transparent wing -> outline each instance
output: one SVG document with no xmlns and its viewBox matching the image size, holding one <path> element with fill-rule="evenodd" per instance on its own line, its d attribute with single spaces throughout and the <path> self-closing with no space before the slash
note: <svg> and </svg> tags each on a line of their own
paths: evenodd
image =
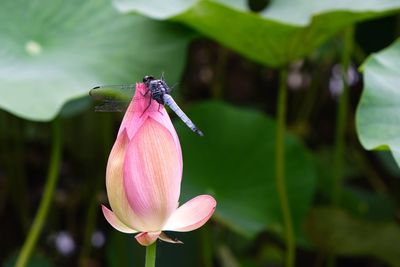
<svg viewBox="0 0 400 267">
<path fill-rule="evenodd" d="M 129 103 L 131 101 L 135 91 L 135 84 L 128 84 L 126 85 L 113 85 L 97 86 L 90 90 L 89 94 L 96 104 L 95 107 L 95 111 L 100 112 L 121 112 L 125 110 Z"/>
</svg>

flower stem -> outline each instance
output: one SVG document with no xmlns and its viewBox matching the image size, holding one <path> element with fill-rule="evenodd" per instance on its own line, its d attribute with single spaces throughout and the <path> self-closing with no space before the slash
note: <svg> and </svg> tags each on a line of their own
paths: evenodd
<svg viewBox="0 0 400 267">
<path fill-rule="evenodd" d="M 6 138 L 3 143 L 5 151 L 3 152 L 6 157 L 4 157 L 5 169 L 6 175 L 13 178 L 8 180 L 10 199 L 20 219 L 23 230 L 23 234 L 26 234 L 30 223 L 29 218 L 29 213 L 27 193 L 28 192 L 27 179 L 25 171 L 23 167 L 24 161 L 24 149 L 22 132 L 24 132 L 24 123 L 21 119 L 9 116 L 3 129 L 8 129 L 4 134 Z"/>
<path fill-rule="evenodd" d="M 39 206 L 37 213 L 27 237 L 18 257 L 15 267 L 22 267 L 26 266 L 33 251 L 36 245 L 39 236 L 41 232 L 46 218 L 49 211 L 51 202 L 53 198 L 53 195 L 58 178 L 59 169 L 60 163 L 62 142 L 61 137 L 61 128 L 59 119 L 56 119 L 53 123 L 53 130 L 52 147 L 49 166 L 43 197 Z"/>
<path fill-rule="evenodd" d="M 283 68 L 280 72 L 280 81 L 278 94 L 277 115 L 276 144 L 276 151 L 275 158 L 276 164 L 276 185 L 280 203 L 285 231 L 285 239 L 287 248 L 286 261 L 286 266 L 290 267 L 294 266 L 295 258 L 295 240 L 289 203 L 286 191 L 285 174 L 285 139 L 286 110 L 287 92 L 287 70 Z"/>
<path fill-rule="evenodd" d="M 223 87 L 226 76 L 226 66 L 228 58 L 228 53 L 227 49 L 221 46 L 218 48 L 217 61 L 214 70 L 215 74 L 213 80 L 213 82 L 211 86 L 213 99 L 217 100 L 221 100 L 224 94 Z"/>
<path fill-rule="evenodd" d="M 92 169 L 99 169 L 94 164 L 106 165 L 106 162 L 99 159 L 95 160 L 95 155 L 104 155 L 110 151 L 112 146 L 113 133 L 112 128 L 112 119 L 111 114 L 104 113 L 102 116 L 90 117 L 90 122 L 100 126 L 101 127 L 100 132 L 98 127 L 88 126 L 92 129 L 89 135 L 86 135 L 86 138 L 85 142 L 89 150 L 93 152 L 91 157 L 87 159 L 88 163 L 88 167 L 85 175 L 95 177 L 95 179 L 90 179 L 87 190 L 89 196 L 89 203 L 87 207 L 87 214 L 84 228 L 82 248 L 79 258 L 80 267 L 89 267 L 91 263 L 89 259 L 92 247 L 91 239 L 94 232 L 99 211 L 99 206 L 98 201 L 101 188 L 104 182 L 100 177 L 104 175 L 103 170 L 93 173 Z"/>
<path fill-rule="evenodd" d="M 212 254 L 212 246 L 209 244 L 212 244 L 211 237 L 210 238 L 211 233 L 210 232 L 211 230 L 209 225 L 204 225 L 200 231 L 201 238 L 202 256 L 203 262 L 202 266 L 207 267 L 211 267 L 213 266 L 212 259 L 213 255 Z"/>
<path fill-rule="evenodd" d="M 348 112 L 348 101 L 349 88 L 348 84 L 347 73 L 350 63 L 350 59 L 353 48 L 353 35 L 354 31 L 353 27 L 349 27 L 344 33 L 344 44 L 342 56 L 341 60 L 343 81 L 343 90 L 340 96 L 339 101 L 337 113 L 335 138 L 334 157 L 333 184 L 331 196 L 331 200 L 332 204 L 337 205 L 340 201 L 342 191 L 343 175 L 343 162 L 345 143 L 345 136 Z"/>
<path fill-rule="evenodd" d="M 344 45 L 341 57 L 342 72 L 343 86 L 343 90 L 340 96 L 338 105 L 336 121 L 335 143 L 334 150 L 334 155 L 333 184 L 331 194 L 331 203 L 334 207 L 340 203 L 343 187 L 343 168 L 345 145 L 345 138 L 347 119 L 348 116 L 349 88 L 347 76 L 348 76 L 348 69 L 350 64 L 350 60 L 353 48 L 354 27 L 351 26 L 344 31 L 343 41 Z M 336 265 L 336 258 L 334 254 L 329 254 L 327 261 L 327 266 L 332 267 Z"/>
<path fill-rule="evenodd" d="M 154 243 L 146 247 L 146 254 L 145 263 L 145 267 L 155 267 L 156 253 L 156 242 L 154 242 Z"/>
</svg>

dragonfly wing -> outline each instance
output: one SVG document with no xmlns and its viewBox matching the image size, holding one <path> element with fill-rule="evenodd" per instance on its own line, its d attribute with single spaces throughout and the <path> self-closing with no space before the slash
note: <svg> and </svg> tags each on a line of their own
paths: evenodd
<svg viewBox="0 0 400 267">
<path fill-rule="evenodd" d="M 129 102 L 120 102 L 113 101 L 109 102 L 104 102 L 95 106 L 95 111 L 98 112 L 121 112 L 125 111 L 127 107 Z"/>
<path fill-rule="evenodd" d="M 135 84 L 129 84 L 125 85 L 113 85 L 97 86 L 90 90 L 89 94 L 96 104 L 95 107 L 95 111 L 102 112 L 121 112 L 125 110 L 132 98 L 135 92 Z"/>
<path fill-rule="evenodd" d="M 102 101 L 109 100 L 130 101 L 135 91 L 135 85 L 133 84 L 128 84 L 126 85 L 113 85 L 97 86 L 90 90 L 89 94 L 94 100 L 98 100 Z"/>
</svg>

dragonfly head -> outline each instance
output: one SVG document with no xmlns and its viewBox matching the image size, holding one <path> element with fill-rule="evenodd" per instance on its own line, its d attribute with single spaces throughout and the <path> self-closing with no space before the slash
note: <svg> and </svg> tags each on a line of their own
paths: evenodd
<svg viewBox="0 0 400 267">
<path fill-rule="evenodd" d="M 144 82 L 147 87 L 148 87 L 150 82 L 155 79 L 154 78 L 154 77 L 150 75 L 145 75 L 147 76 L 144 76 L 143 80 L 143 84 Z"/>
</svg>

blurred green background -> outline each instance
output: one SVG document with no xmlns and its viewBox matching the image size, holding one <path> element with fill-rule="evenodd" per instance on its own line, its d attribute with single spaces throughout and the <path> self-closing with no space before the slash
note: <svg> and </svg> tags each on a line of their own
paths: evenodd
<svg viewBox="0 0 400 267">
<path fill-rule="evenodd" d="M 400 0 L 200 0 L 84 0 L 0 0 L 0 246 L 0 265 L 8 266 L 143 266 L 145 249 L 131 236 L 117 232 L 106 222 L 100 210 L 100 203 L 107 203 L 105 188 L 105 168 L 123 113 L 95 113 L 88 91 L 96 85 L 134 83 L 149 74 L 159 78 L 164 71 L 168 84 L 174 86 L 173 96 L 181 107 L 204 133 L 204 137 L 196 136 L 171 112 L 182 145 L 184 164 L 181 203 L 199 194 L 212 194 L 219 203 L 214 216 L 202 229 L 188 233 L 168 233 L 184 241 L 184 246 L 158 242 L 157 266 L 249 267 L 261 266 L 400 266 L 400 38 Z M 26 264 L 21 263 L 21 256 L 25 253 Z"/>
</svg>

